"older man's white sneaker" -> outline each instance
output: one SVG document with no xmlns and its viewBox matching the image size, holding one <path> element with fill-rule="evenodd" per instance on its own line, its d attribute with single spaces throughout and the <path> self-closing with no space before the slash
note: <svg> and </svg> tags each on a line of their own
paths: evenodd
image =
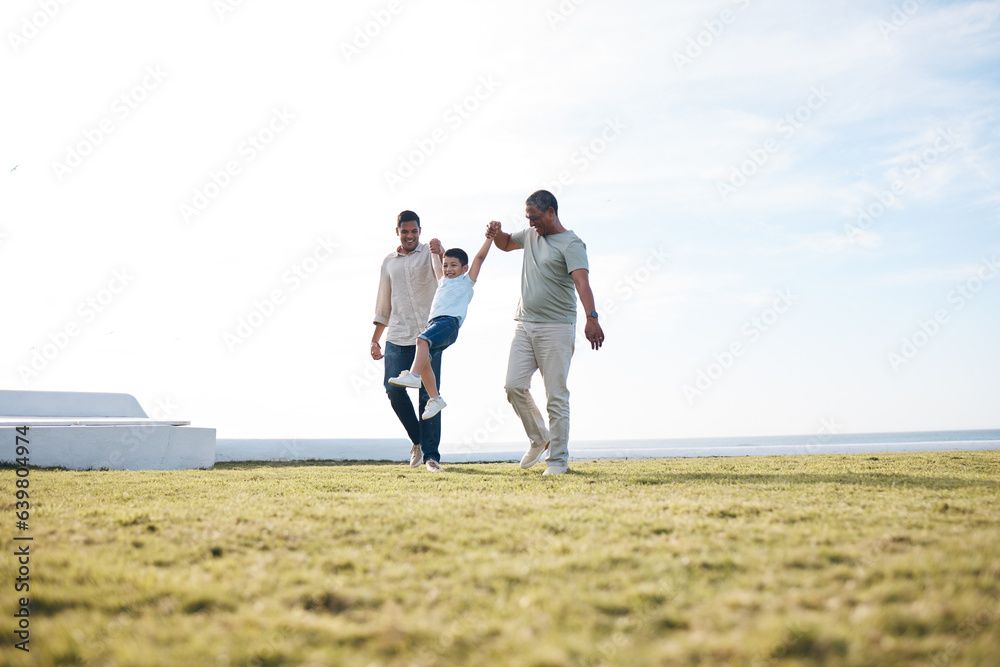
<svg viewBox="0 0 1000 667">
<path fill-rule="evenodd" d="M 531 446 L 522 458 L 520 465 L 522 469 L 527 469 L 531 467 L 542 460 L 542 458 L 551 443 L 547 442 L 541 446 Z"/>
<path fill-rule="evenodd" d="M 411 447 L 410 467 L 418 467 L 421 465 L 423 456 L 420 444 L 416 444 Z"/>
</svg>

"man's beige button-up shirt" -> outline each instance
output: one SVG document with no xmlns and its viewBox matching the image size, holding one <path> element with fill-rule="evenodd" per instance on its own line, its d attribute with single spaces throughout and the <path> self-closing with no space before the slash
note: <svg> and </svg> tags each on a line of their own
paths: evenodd
<svg viewBox="0 0 1000 667">
<path fill-rule="evenodd" d="M 398 249 L 386 257 L 382 264 L 375 311 L 374 323 L 386 325 L 386 341 L 403 346 L 415 345 L 417 337 L 426 325 L 437 284 L 432 262 L 432 255 L 427 244 L 419 244 L 410 254 L 403 254 Z"/>
</svg>

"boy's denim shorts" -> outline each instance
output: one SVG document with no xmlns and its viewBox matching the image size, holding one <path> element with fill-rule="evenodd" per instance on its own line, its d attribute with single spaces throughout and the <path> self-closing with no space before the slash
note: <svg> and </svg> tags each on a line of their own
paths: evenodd
<svg viewBox="0 0 1000 667">
<path fill-rule="evenodd" d="M 432 319 L 425 328 L 418 336 L 428 342 L 430 349 L 444 349 L 454 343 L 457 339 L 460 323 L 459 318 L 451 316 L 440 316 Z"/>
</svg>

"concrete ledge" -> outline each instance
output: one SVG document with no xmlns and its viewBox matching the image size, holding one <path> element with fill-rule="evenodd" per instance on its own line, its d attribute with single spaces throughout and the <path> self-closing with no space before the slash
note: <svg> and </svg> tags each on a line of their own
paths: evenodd
<svg viewBox="0 0 1000 667">
<path fill-rule="evenodd" d="M 212 469 L 215 461 L 215 429 L 201 428 L 182 428 L 166 425 L 143 424 L 128 426 L 91 426 L 77 427 L 55 426 L 28 427 L 27 434 L 30 466 L 59 467 L 75 470 L 105 469 L 116 470 L 143 470 Z M 5 462 L 13 462 L 17 432 L 14 427 L 0 427 L 0 444 Z"/>
<path fill-rule="evenodd" d="M 166 419 L 150 419 L 134 397 L 126 394 L 71 392 L 0 391 L 0 462 L 13 463 L 25 457 L 30 466 L 59 467 L 77 470 L 99 469 L 139 470 L 211 469 L 215 461 L 216 429 L 187 427 L 190 422 Z M 18 443 L 29 451 L 24 457 L 16 453 Z"/>
<path fill-rule="evenodd" d="M 66 417 L 75 416 L 98 417 L 131 417 L 144 418 L 148 416 L 133 395 L 118 393 L 30 391 L 0 390 L 0 415 L 15 417 Z"/>
</svg>

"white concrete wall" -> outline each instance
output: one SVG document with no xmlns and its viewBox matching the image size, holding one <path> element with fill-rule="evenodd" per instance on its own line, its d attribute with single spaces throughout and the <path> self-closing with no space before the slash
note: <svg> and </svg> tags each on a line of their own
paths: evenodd
<svg viewBox="0 0 1000 667">
<path fill-rule="evenodd" d="M 215 461 L 215 429 L 145 424 L 126 426 L 29 426 L 26 435 L 29 465 L 35 467 L 60 467 L 75 470 L 103 469 L 122 470 L 141 470 L 212 469 Z M 12 463 L 16 460 L 17 431 L 15 427 L 0 427 L 0 461 Z"/>
</svg>

